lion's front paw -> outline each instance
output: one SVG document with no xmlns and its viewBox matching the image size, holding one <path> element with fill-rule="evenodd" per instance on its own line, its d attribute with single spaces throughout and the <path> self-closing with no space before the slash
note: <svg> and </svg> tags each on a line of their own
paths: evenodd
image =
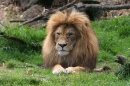
<svg viewBox="0 0 130 86">
<path fill-rule="evenodd" d="M 75 73 L 74 68 L 75 67 L 69 67 L 65 69 L 64 72 L 65 73 L 69 74 L 70 73 Z"/>
<path fill-rule="evenodd" d="M 63 72 L 64 72 L 65 69 L 64 68 L 62 69 L 54 69 L 52 72 L 52 73 L 57 75 Z"/>
</svg>

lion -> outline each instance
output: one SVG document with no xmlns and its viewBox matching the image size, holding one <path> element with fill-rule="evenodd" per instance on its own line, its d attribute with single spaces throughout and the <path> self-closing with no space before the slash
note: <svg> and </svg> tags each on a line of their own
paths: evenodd
<svg viewBox="0 0 130 86">
<path fill-rule="evenodd" d="M 91 23 L 89 19 L 86 14 L 79 12 L 75 11 L 69 12 L 65 11 L 67 12 L 57 12 L 51 16 L 47 23 L 47 35 L 44 41 L 42 49 L 43 56 L 44 62 L 44 67 L 47 68 L 51 68 L 53 74 L 59 74 L 63 72 L 66 73 L 73 73 L 83 71 L 93 71 L 96 66 L 97 59 L 99 50 L 98 40 L 96 35 L 94 31 L 91 26 Z"/>
</svg>

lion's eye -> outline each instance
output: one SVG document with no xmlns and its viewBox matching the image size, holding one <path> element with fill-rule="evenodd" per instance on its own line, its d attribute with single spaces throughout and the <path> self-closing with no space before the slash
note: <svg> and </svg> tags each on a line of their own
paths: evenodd
<svg viewBox="0 0 130 86">
<path fill-rule="evenodd" d="M 57 36 L 60 36 L 60 33 L 56 33 Z"/>
<path fill-rule="evenodd" d="M 60 33 L 55 33 L 58 35 L 60 35 Z"/>
<path fill-rule="evenodd" d="M 73 35 L 73 33 L 69 33 L 68 35 L 69 37 Z"/>
</svg>

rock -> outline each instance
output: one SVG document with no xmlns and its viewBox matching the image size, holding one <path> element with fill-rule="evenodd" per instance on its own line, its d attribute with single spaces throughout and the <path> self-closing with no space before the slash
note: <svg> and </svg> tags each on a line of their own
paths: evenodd
<svg viewBox="0 0 130 86">
<path fill-rule="evenodd" d="M 25 19 L 30 19 L 35 17 L 42 13 L 43 9 L 43 7 L 39 5 L 35 5 L 31 7 L 24 12 L 22 14 L 20 17 L 20 18 Z"/>
<path fill-rule="evenodd" d="M 10 0 L 0 0 L 0 5 L 7 5 L 5 6 L 9 5 Z"/>
<path fill-rule="evenodd" d="M 130 9 L 124 9 L 120 10 L 113 10 L 106 12 L 107 14 L 107 16 L 105 17 L 110 18 L 114 18 L 122 16 L 126 16 L 130 15 Z"/>
<path fill-rule="evenodd" d="M 32 6 L 37 4 L 40 5 L 48 7 L 50 7 L 53 1 L 54 0 L 0 0 L 0 5 L 4 5 L 8 6 L 10 4 L 14 4 L 12 5 L 18 6 L 24 11 Z"/>
<path fill-rule="evenodd" d="M 7 17 L 7 13 L 5 8 L 7 7 L 3 5 L 0 5 L 0 21 L 4 21 Z"/>
<path fill-rule="evenodd" d="M 35 5 L 25 11 L 20 17 L 20 18 L 24 19 L 29 20 L 41 14 L 43 10 L 43 7 L 40 5 Z M 33 22 L 26 24 L 29 26 L 36 28 L 43 28 L 41 27 L 45 26 L 45 24 L 44 20 L 40 19 L 42 20 L 34 21 Z"/>
<path fill-rule="evenodd" d="M 41 28 L 45 27 L 46 23 L 44 20 L 37 20 L 39 21 L 35 21 L 27 24 L 30 28 L 31 27 L 38 29 L 43 29 Z"/>
</svg>

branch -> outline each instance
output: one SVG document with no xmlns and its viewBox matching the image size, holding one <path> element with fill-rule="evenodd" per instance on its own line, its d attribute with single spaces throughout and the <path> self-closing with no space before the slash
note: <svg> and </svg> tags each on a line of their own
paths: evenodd
<svg viewBox="0 0 130 86">
<path fill-rule="evenodd" d="M 43 15 L 41 14 L 37 16 L 27 21 L 26 21 L 19 26 L 20 27 L 27 24 L 37 20 L 43 17 Z"/>
<path fill-rule="evenodd" d="M 5 33 L 0 33 L 0 37 L 4 37 L 4 38 L 12 40 L 17 41 L 20 43 L 25 44 L 27 44 L 25 41 L 19 38 L 12 36 L 5 35 Z"/>
<path fill-rule="evenodd" d="M 25 19 L 19 19 L 15 20 L 11 20 L 8 22 L 24 22 L 28 20 Z"/>
<path fill-rule="evenodd" d="M 75 0 L 70 3 L 60 8 L 53 11 L 52 11 L 45 13 L 45 7 L 43 11 L 40 15 L 39 15 L 25 22 L 18 27 L 20 27 L 27 24 L 39 19 L 43 18 L 44 19 L 48 19 L 50 15 L 58 11 L 61 11 L 73 5 L 76 1 L 77 0 Z"/>
<path fill-rule="evenodd" d="M 55 11 L 51 13 L 55 13 L 57 11 L 61 11 L 72 6 L 76 1 L 77 0 L 75 0 L 70 3 L 64 6 L 59 8 L 60 9 L 53 10 Z"/>
<path fill-rule="evenodd" d="M 82 4 L 84 5 L 79 7 L 82 8 L 84 7 L 85 10 L 89 9 L 90 10 L 94 9 L 95 11 L 95 9 L 98 10 L 115 10 L 126 9 L 130 9 L 130 4 L 120 5 L 108 5 L 94 4 Z"/>
<path fill-rule="evenodd" d="M 0 37 L 3 37 L 10 40 L 16 41 L 22 44 L 31 46 L 32 47 L 36 49 L 42 48 L 41 47 L 41 45 L 37 43 L 33 43 L 32 41 L 32 43 L 28 43 L 25 41 L 17 37 L 6 35 L 4 34 L 6 33 L 0 32 Z"/>
</svg>

